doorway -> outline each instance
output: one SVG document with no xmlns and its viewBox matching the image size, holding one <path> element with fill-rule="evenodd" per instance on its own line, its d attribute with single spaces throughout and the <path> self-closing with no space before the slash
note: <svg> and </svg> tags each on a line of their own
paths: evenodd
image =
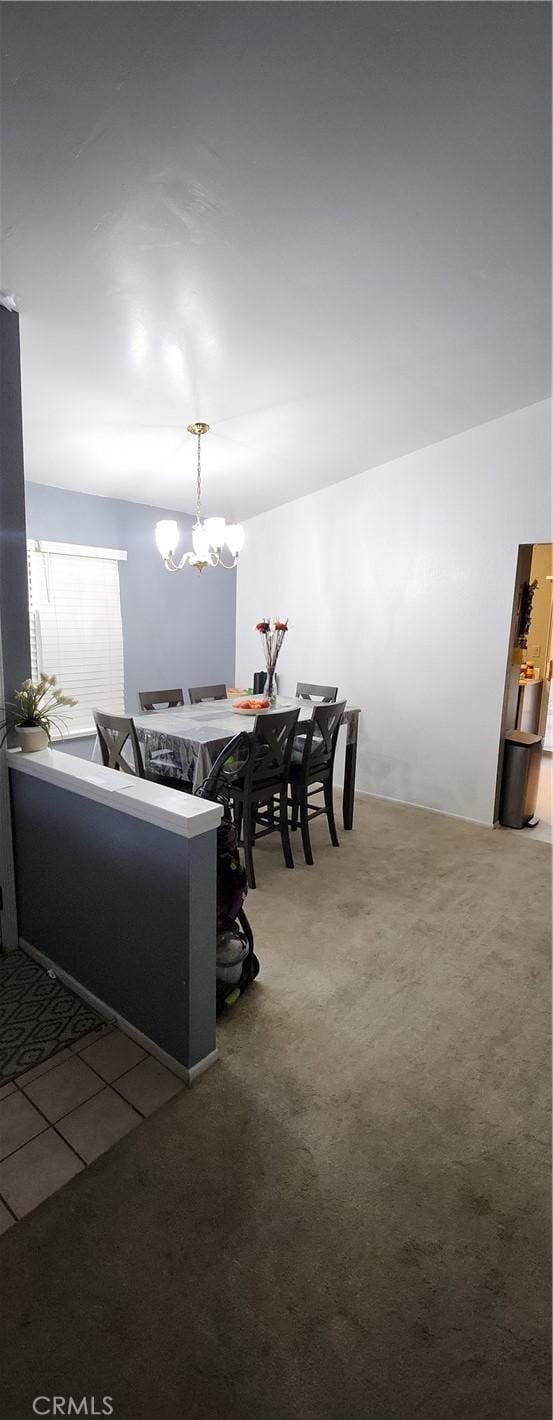
<svg viewBox="0 0 553 1420">
<path fill-rule="evenodd" d="M 527 828 L 525 836 L 553 843 L 553 697 L 551 693 L 553 662 L 553 546 L 550 542 L 520 546 L 518 556 L 502 723 L 496 799 L 495 822 L 499 818 L 505 735 L 512 731 L 542 737 L 543 743 L 535 804 L 535 816 L 540 822 Z"/>
</svg>

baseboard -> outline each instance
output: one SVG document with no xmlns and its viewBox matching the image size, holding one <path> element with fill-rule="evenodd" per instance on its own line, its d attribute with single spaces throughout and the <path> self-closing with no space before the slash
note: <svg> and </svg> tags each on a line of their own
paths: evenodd
<svg viewBox="0 0 553 1420">
<path fill-rule="evenodd" d="M 218 1049 L 216 1048 L 213 1052 L 188 1069 L 188 1081 L 190 1085 L 210 1067 L 218 1059 Z"/>
<path fill-rule="evenodd" d="M 355 798 L 375 799 L 405 807 L 419 809 L 451 818 L 463 822 L 492 829 L 495 825 L 490 821 L 485 821 L 458 814 L 431 806 L 413 801 L 404 800 L 390 796 L 373 793 L 355 788 Z"/>
<path fill-rule="evenodd" d="M 138 1029 L 124 1017 L 92 992 L 39 949 L 20 937 L 19 946 L 45 969 L 54 971 L 57 977 L 77 995 L 85 1001 L 104 1019 L 111 1024 L 115 1023 L 139 1045 L 155 1057 L 176 1075 L 190 1085 L 218 1058 L 217 1049 L 191 1067 L 186 1067 Z"/>
</svg>

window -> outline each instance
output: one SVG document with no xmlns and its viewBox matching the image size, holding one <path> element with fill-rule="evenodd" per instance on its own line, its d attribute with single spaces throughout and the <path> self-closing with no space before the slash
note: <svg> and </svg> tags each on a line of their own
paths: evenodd
<svg viewBox="0 0 553 1420">
<path fill-rule="evenodd" d="M 126 559 L 126 551 L 76 546 L 69 544 L 32 541 L 28 543 L 29 592 L 32 679 L 42 672 L 55 675 L 63 691 L 78 701 L 77 706 L 62 712 L 66 733 L 94 732 L 93 707 L 116 714 L 124 712 L 123 648 L 119 580 L 119 562 Z"/>
</svg>

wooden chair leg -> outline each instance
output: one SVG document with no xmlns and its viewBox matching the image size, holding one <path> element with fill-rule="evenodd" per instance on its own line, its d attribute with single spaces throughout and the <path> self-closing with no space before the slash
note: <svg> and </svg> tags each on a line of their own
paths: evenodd
<svg viewBox="0 0 553 1420">
<path fill-rule="evenodd" d="M 239 801 L 234 803 L 234 822 L 238 835 L 238 839 L 240 839 L 242 831 L 243 815 L 243 806 L 241 801 Z"/>
<path fill-rule="evenodd" d="M 256 889 L 256 883 L 253 862 L 253 843 L 255 831 L 255 810 L 246 804 L 244 816 L 243 839 L 244 858 L 249 888 Z"/>
<path fill-rule="evenodd" d="M 291 813 L 291 827 L 292 831 L 296 831 L 298 827 L 299 817 L 299 797 L 295 786 L 291 785 L 292 804 Z"/>
<path fill-rule="evenodd" d="M 280 832 L 283 851 L 285 862 L 287 867 L 293 869 L 294 865 L 289 831 L 288 818 L 287 791 L 286 783 L 282 788 L 280 793 L 279 816 Z"/>
<path fill-rule="evenodd" d="M 340 846 L 336 827 L 332 789 L 332 780 L 327 780 L 324 785 L 324 800 L 330 835 L 332 844 L 336 847 Z"/>
<path fill-rule="evenodd" d="M 301 798 L 300 817 L 302 840 L 306 864 L 312 866 L 314 863 L 310 837 L 308 809 L 309 811 L 309 805 L 307 788 Z"/>
</svg>

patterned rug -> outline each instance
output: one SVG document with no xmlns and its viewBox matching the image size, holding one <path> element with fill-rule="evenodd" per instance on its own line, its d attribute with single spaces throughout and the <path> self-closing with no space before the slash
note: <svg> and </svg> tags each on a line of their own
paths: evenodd
<svg viewBox="0 0 553 1420">
<path fill-rule="evenodd" d="M 76 996 L 56 978 L 20 949 L 10 952 L 0 953 L 0 1082 L 4 1083 L 48 1059 L 90 1032 L 106 1023 L 81 999 Z"/>
</svg>

